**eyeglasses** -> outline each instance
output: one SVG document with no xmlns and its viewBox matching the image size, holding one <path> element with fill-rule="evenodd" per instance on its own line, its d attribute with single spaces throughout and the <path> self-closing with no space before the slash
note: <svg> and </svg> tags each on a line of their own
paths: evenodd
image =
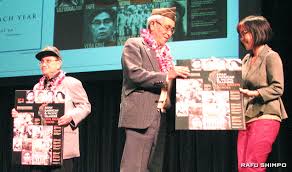
<svg viewBox="0 0 292 172">
<path fill-rule="evenodd" d="M 242 37 L 248 33 L 250 32 L 246 30 L 244 30 L 240 32 L 240 37 Z"/>
<path fill-rule="evenodd" d="M 170 31 L 173 35 L 175 32 L 175 28 L 168 25 L 166 25 L 166 26 L 161 23 L 158 21 L 155 22 L 157 23 L 164 29 L 168 32 Z"/>
<path fill-rule="evenodd" d="M 43 58 L 39 63 L 39 65 L 45 64 L 49 64 L 53 62 L 54 61 L 59 61 L 57 59 L 51 60 L 53 59 L 47 59 L 43 60 Z"/>
</svg>

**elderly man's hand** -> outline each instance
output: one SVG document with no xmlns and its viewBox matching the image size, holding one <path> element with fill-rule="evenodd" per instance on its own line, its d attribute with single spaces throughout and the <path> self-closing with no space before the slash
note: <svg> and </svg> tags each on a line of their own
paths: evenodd
<svg viewBox="0 0 292 172">
<path fill-rule="evenodd" d="M 174 66 L 174 68 L 168 72 L 168 76 L 167 74 L 168 80 L 170 80 L 174 79 L 178 77 L 187 78 L 190 74 L 189 68 L 184 66 Z"/>
<path fill-rule="evenodd" d="M 72 117 L 69 115 L 63 115 L 60 119 L 59 117 L 58 124 L 59 126 L 63 126 L 67 125 L 72 121 Z"/>
</svg>

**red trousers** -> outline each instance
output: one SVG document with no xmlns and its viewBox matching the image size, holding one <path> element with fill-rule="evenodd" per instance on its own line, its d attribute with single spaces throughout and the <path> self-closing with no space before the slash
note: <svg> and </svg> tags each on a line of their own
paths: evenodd
<svg viewBox="0 0 292 172">
<path fill-rule="evenodd" d="M 267 170 L 264 166 L 269 154 L 272 150 L 272 146 L 278 134 L 280 126 L 280 122 L 275 120 L 262 119 L 247 123 L 246 130 L 239 131 L 238 136 L 237 145 L 238 167 L 238 172 L 264 172 Z"/>
</svg>

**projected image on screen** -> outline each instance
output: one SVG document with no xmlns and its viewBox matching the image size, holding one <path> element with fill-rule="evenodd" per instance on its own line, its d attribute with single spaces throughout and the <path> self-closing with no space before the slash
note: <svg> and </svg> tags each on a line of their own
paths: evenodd
<svg viewBox="0 0 292 172">
<path fill-rule="evenodd" d="M 177 7 L 177 17 L 175 33 L 170 41 L 174 41 L 195 40 L 204 39 L 223 38 L 227 37 L 227 4 L 226 0 L 216 1 L 194 1 L 182 0 L 178 1 L 168 0 L 161 1 L 161 0 L 154 1 L 144 0 L 129 1 L 123 0 L 115 1 L 91 0 L 87 1 L 77 0 L 58 0 L 56 7 L 55 14 L 54 45 L 63 50 L 88 48 L 118 46 L 122 46 L 128 38 L 138 36 L 141 29 L 146 27 L 147 18 L 150 16 L 153 8 L 173 7 Z"/>
<path fill-rule="evenodd" d="M 246 5 L 240 6 L 239 0 L 133 0 L 54 0 L 50 1 L 44 0 L 28 0 L 24 1 L 14 0 L 9 0 L 0 2 L 0 5 L 6 6 L 0 12 L 0 40 L 5 40 L 0 48 L 0 63 L 3 64 L 0 70 L 0 77 L 30 76 L 41 74 L 38 63 L 34 55 L 44 47 L 50 45 L 54 45 L 60 49 L 63 60 L 63 64 L 62 68 L 68 73 L 121 70 L 121 57 L 124 44 L 128 38 L 139 36 L 141 28 L 146 28 L 147 18 L 151 15 L 152 9 L 156 8 L 171 7 L 176 7 L 176 24 L 175 31 L 168 43 L 173 55 L 173 61 L 194 58 L 208 58 L 212 57 L 223 58 L 238 58 L 239 48 L 239 41 L 236 27 L 239 18 L 240 10 L 244 10 Z"/>
</svg>

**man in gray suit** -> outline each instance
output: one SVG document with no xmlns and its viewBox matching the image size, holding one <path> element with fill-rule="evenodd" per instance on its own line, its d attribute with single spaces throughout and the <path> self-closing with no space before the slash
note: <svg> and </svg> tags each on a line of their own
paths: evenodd
<svg viewBox="0 0 292 172">
<path fill-rule="evenodd" d="M 73 163 L 75 158 L 80 156 L 79 145 L 79 136 L 78 125 L 91 111 L 91 106 L 88 100 L 87 95 L 80 81 L 72 77 L 66 76 L 64 72 L 61 70 L 62 64 L 62 59 L 59 52 L 58 48 L 51 46 L 47 46 L 43 50 L 36 54 L 36 58 L 40 61 L 40 68 L 43 75 L 33 89 L 36 90 L 49 90 L 55 92 L 55 93 L 59 91 L 65 93 L 65 113 L 58 121 L 58 125 L 64 127 L 63 154 L 63 165 L 54 167 L 46 166 L 36 166 L 32 167 L 32 171 L 59 172 L 69 172 L 73 171 Z M 18 112 L 13 108 L 12 113 L 13 116 Z"/>
<path fill-rule="evenodd" d="M 170 39 L 174 32 L 175 22 L 175 7 L 171 8 L 167 8 L 153 9 L 152 14 L 147 21 L 147 29 L 141 29 L 140 37 L 128 39 L 125 44 L 122 57 L 123 79 L 123 83 L 120 108 L 119 127 L 125 128 L 126 138 L 123 154 L 120 167 L 120 172 L 146 172 L 149 167 L 150 157 L 153 155 L 158 133 L 160 128 L 161 116 L 166 106 L 165 101 L 168 86 L 174 78 L 179 77 L 185 78 L 190 75 L 188 69 L 185 67 L 174 66 L 169 48 L 165 43 Z M 163 106 L 159 106 L 161 102 L 162 101 Z"/>
</svg>

